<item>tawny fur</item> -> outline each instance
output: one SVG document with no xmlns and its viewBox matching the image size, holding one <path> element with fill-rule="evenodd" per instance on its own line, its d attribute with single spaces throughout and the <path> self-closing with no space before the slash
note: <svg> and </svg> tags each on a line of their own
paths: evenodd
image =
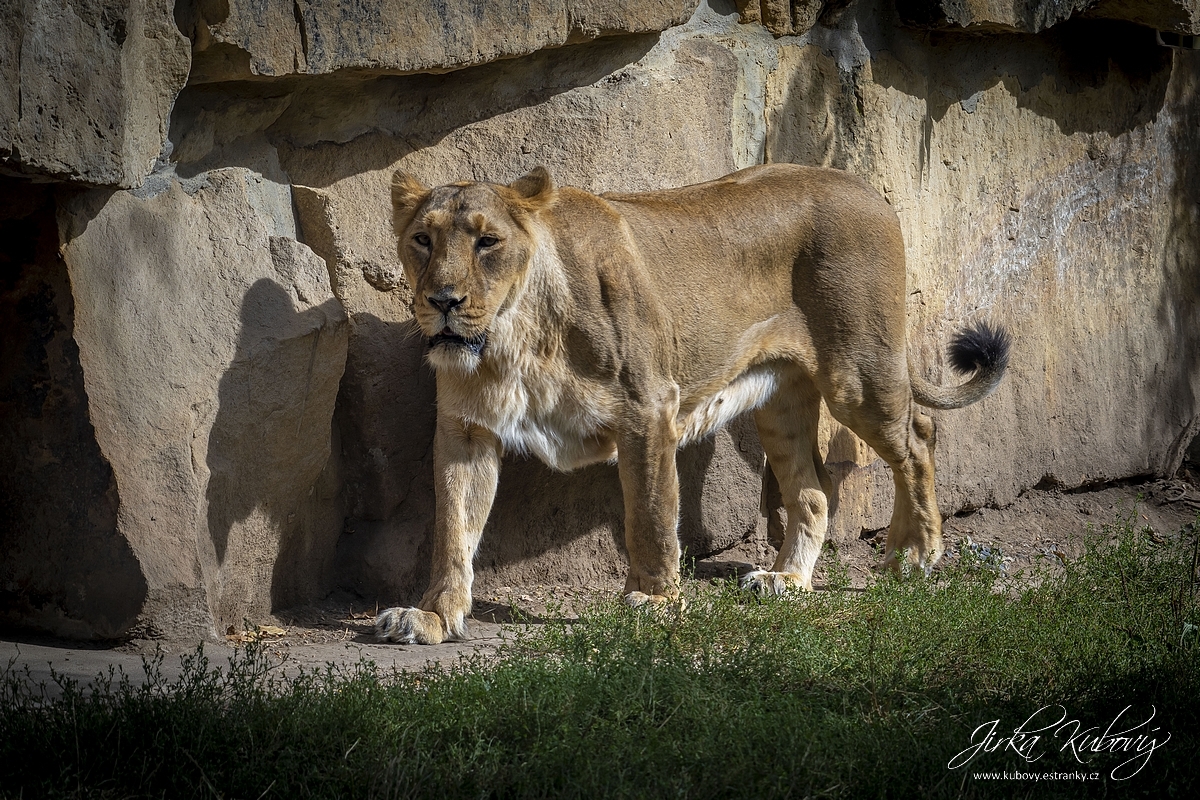
<svg viewBox="0 0 1200 800">
<path fill-rule="evenodd" d="M 959 336 L 955 362 L 974 365 L 975 375 L 963 386 L 936 387 L 909 371 L 906 343 L 904 247 L 896 215 L 864 182 L 836 170 L 773 165 L 747 169 L 709 183 L 653 193 L 594 195 L 574 188 L 557 188 L 542 168 L 508 185 L 462 183 L 430 189 L 398 171 L 392 191 L 395 230 L 420 329 L 430 340 L 429 360 L 437 372 L 438 417 L 435 438 L 436 527 L 430 588 L 416 608 L 392 608 L 378 615 L 377 633 L 388 640 L 426 644 L 464 637 L 471 605 L 472 563 L 492 504 L 504 451 L 526 452 L 561 470 L 616 459 L 625 501 L 625 534 L 630 566 L 624 593 L 631 603 L 662 603 L 679 595 L 677 448 L 752 410 L 769 464 L 768 482 L 787 517 L 774 566 L 747 575 L 747 587 L 776 594 L 790 587 L 808 588 L 827 528 L 830 485 L 816 442 L 820 402 L 883 457 L 893 470 L 896 498 L 884 562 L 911 548 L 919 565 L 929 568 L 942 554 L 941 521 L 934 493 L 934 425 L 913 403 L 951 409 L 977 401 L 995 388 L 1007 364 L 1007 334 L 985 327 Z"/>
</svg>

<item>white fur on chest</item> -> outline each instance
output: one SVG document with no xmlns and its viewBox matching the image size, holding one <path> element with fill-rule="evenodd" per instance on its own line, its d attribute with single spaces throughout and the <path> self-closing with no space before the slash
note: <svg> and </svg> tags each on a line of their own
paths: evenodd
<svg viewBox="0 0 1200 800">
<path fill-rule="evenodd" d="M 567 390 L 554 378 L 552 369 L 512 373 L 496 381 L 479 381 L 472 387 L 475 391 L 449 399 L 451 412 L 463 419 L 488 429 L 500 440 L 506 451 L 535 456 L 553 468 L 565 471 L 599 461 L 610 460 L 616 456 L 615 448 L 601 434 L 609 420 L 599 396 L 583 397 L 579 393 Z"/>
</svg>

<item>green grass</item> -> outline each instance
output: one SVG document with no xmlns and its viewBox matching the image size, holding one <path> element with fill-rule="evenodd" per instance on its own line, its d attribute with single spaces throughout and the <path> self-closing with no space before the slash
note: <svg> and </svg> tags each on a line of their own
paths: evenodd
<svg viewBox="0 0 1200 800">
<path fill-rule="evenodd" d="M 495 659 L 406 674 L 387 673 L 368 663 L 286 679 L 273 678 L 260 655 L 248 649 L 230 674 L 217 673 L 198 654 L 175 684 L 154 678 L 144 687 L 115 678 L 88 692 L 68 684 L 59 700 L 48 700 L 16 675 L 6 675 L 0 704 L 0 795 L 7 797 L 592 797 L 721 797 L 1196 796 L 1200 739 L 1200 631 L 1195 532 L 1157 544 L 1127 525 L 1036 588 L 998 587 L 989 563 L 957 564 L 927 580 L 880 580 L 863 592 L 841 589 L 758 601 L 726 585 L 689 585 L 686 611 L 638 612 L 613 602 L 592 607 L 575 625 L 551 624 L 522 635 Z M 1062 706 L 1068 718 L 1104 728 L 1128 705 L 1124 720 L 1140 721 L 1154 706 L 1158 741 L 1170 736 L 1134 777 L 1117 781 L 1110 774 L 1129 755 L 1097 754 L 1084 766 L 1060 750 L 1064 739 L 1044 730 L 1034 749 L 1042 758 L 1027 764 L 1013 751 L 982 753 L 961 769 L 946 766 L 983 723 L 998 719 L 997 735 L 1006 735 L 1042 706 Z M 1025 772 L 1080 771 L 1101 776 L 1092 781 L 986 781 L 974 773 L 1015 770 Z"/>
</svg>

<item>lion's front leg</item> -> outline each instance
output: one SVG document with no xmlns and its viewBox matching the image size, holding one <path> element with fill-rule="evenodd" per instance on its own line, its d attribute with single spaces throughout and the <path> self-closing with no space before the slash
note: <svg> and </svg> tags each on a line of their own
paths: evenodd
<svg viewBox="0 0 1200 800">
<path fill-rule="evenodd" d="M 473 561 L 495 494 L 500 468 L 501 446 L 496 437 L 484 428 L 455 419 L 439 416 L 434 441 L 436 516 L 430 586 L 417 607 L 387 609 L 378 615 L 375 625 L 377 635 L 381 640 L 412 644 L 436 644 L 446 640 L 467 639 L 466 619 L 472 604 Z"/>
<path fill-rule="evenodd" d="M 663 603 L 678 597 L 680 577 L 680 548 L 677 533 L 679 494 L 676 460 L 678 441 L 676 422 L 679 401 L 678 388 L 671 386 L 654 408 L 646 410 L 636 429 L 622 437 L 618 446 L 618 465 L 625 506 L 625 538 L 630 564 L 624 594 L 627 602 L 636 606 Z"/>
</svg>

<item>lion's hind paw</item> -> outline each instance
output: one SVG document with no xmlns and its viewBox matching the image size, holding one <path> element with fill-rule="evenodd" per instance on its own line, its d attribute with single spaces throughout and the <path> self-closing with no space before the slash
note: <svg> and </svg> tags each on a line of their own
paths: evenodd
<svg viewBox="0 0 1200 800">
<path fill-rule="evenodd" d="M 906 551 L 887 551 L 881 561 L 872 567 L 873 571 L 880 574 L 890 573 L 897 578 L 920 577 L 930 578 L 935 564 L 942 554 L 940 550 L 932 557 L 925 557 L 918 555 L 914 562 Z"/>
<path fill-rule="evenodd" d="M 382 641 L 389 641 L 404 644 L 439 644 L 445 640 L 445 627 L 437 614 L 410 607 L 406 608 L 395 607 L 387 609 L 379 613 L 375 621 L 375 634 Z"/>
<path fill-rule="evenodd" d="M 790 590 L 799 589 L 811 591 L 811 584 L 806 585 L 799 574 L 777 572 L 762 570 L 753 570 L 740 578 L 740 585 L 743 590 L 747 590 L 759 595 L 770 596 L 781 596 Z"/>
</svg>

